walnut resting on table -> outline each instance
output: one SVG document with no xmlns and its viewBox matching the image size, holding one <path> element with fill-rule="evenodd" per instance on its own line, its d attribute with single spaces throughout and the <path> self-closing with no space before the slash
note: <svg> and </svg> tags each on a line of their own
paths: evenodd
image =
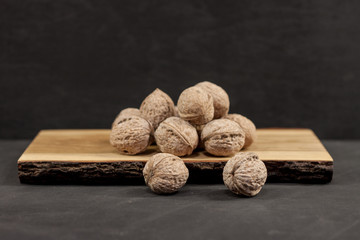
<svg viewBox="0 0 360 240">
<path fill-rule="evenodd" d="M 183 187 L 187 180 L 189 175 L 189 172 L 183 161 L 178 157 L 174 155 L 166 153 L 159 153 L 152 156 L 147 162 L 143 170 L 143 174 L 145 181 L 146 185 L 149 186 L 152 191 L 158 194 L 168 194 L 176 192 L 182 187 Z"/>
<path fill-rule="evenodd" d="M 267 170 L 265 165 L 259 158 L 257 154 L 250 152 L 243 152 L 237 154 L 228 161 L 225 166 L 223 170 L 223 180 L 225 184 L 230 190 L 236 194 L 240 194 L 251 197 L 257 195 L 260 191 L 265 183 L 267 178 Z"/>
</svg>

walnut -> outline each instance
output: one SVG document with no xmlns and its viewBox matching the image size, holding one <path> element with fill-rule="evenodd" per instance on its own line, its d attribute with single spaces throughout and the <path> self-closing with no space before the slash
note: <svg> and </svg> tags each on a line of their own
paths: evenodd
<svg viewBox="0 0 360 240">
<path fill-rule="evenodd" d="M 159 89 L 155 89 L 152 93 L 145 98 L 140 107 L 140 110 L 142 117 L 146 119 L 153 125 L 154 129 L 156 129 L 160 123 L 169 117 L 174 116 L 174 104 L 171 98 L 165 93 Z"/>
<path fill-rule="evenodd" d="M 184 120 L 180 118 L 176 117 L 170 117 L 165 120 L 160 124 L 155 132 L 154 137 L 155 135 L 155 140 L 161 152 L 173 154 L 177 156 L 181 156 L 190 155 L 196 147 L 198 143 L 198 135 L 196 130 L 191 124 Z"/>
<path fill-rule="evenodd" d="M 146 120 L 140 117 L 134 116 L 125 116 L 120 118 L 117 124 L 112 129 L 110 135 L 110 142 L 112 146 L 113 146 L 122 153 L 132 155 L 140 153 L 145 151 L 149 145 L 151 140 L 151 135 L 153 131 L 151 124 Z"/>
<path fill-rule="evenodd" d="M 239 124 L 245 133 L 245 141 L 244 148 L 246 148 L 250 146 L 256 139 L 257 137 L 256 132 L 256 128 L 253 122 L 249 119 L 239 114 L 230 114 L 224 117 L 224 118 L 232 120 Z"/>
<path fill-rule="evenodd" d="M 206 151 L 216 156 L 229 156 L 234 154 L 240 151 L 244 145 L 245 135 L 243 131 L 237 123 L 233 121 L 226 119 L 218 119 L 212 121 L 205 126 L 202 131 L 201 139 L 204 143 Z"/>
<path fill-rule="evenodd" d="M 176 105 L 174 108 L 174 116 L 176 117 L 180 117 L 178 110 L 178 108 Z"/>
<path fill-rule="evenodd" d="M 211 121 L 214 116 L 214 112 L 213 99 L 211 95 L 201 88 L 197 87 L 191 87 L 184 90 L 179 97 L 177 104 L 180 117 L 188 121 L 192 124 L 201 125 L 199 124 L 204 124 Z"/>
<path fill-rule="evenodd" d="M 201 139 L 201 134 L 203 129 L 206 125 L 207 124 L 203 124 L 201 125 L 193 125 L 195 128 L 197 132 L 199 139 L 199 140 L 197 148 L 200 149 L 204 149 L 205 146 L 204 145 L 203 141 Z"/>
<path fill-rule="evenodd" d="M 266 181 L 267 177 L 267 170 L 265 165 L 259 158 L 257 154 L 250 152 L 243 152 L 237 154 L 228 161 L 225 166 L 223 170 L 223 180 L 225 184 L 230 190 L 236 194 L 240 194 L 248 196 L 254 196 L 258 194 L 262 188 Z"/>
<path fill-rule="evenodd" d="M 183 187 L 187 180 L 189 175 L 189 172 L 183 161 L 178 157 L 171 154 L 165 153 L 159 153 L 152 156 L 147 162 L 143 170 L 143 173 L 145 181 L 152 191 L 159 194 L 167 194 L 176 192 L 182 187 Z"/>
<path fill-rule="evenodd" d="M 138 116 L 140 117 L 141 115 L 140 110 L 136 108 L 126 108 L 122 110 L 116 117 L 112 124 L 112 128 L 113 127 L 118 123 L 119 119 L 125 116 Z"/>
<path fill-rule="evenodd" d="M 216 119 L 220 118 L 224 116 L 228 113 L 230 105 L 230 102 L 229 97 L 225 90 L 219 86 L 213 83 L 206 81 L 194 85 L 203 89 L 212 95 L 213 99 L 214 111 L 214 119 Z"/>
</svg>

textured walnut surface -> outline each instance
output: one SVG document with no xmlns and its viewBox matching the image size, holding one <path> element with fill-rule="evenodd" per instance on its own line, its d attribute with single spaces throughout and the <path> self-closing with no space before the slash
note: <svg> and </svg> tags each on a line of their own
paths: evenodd
<svg viewBox="0 0 360 240">
<path fill-rule="evenodd" d="M 248 147 L 254 142 L 255 142 L 257 137 L 256 132 L 256 127 L 254 123 L 249 119 L 239 114 L 228 114 L 228 115 L 224 117 L 224 118 L 232 120 L 239 124 L 245 134 L 245 141 L 244 148 Z"/>
<path fill-rule="evenodd" d="M 169 153 L 173 154 L 177 156 L 181 156 L 190 155 L 197 146 L 198 142 L 198 135 L 196 130 L 191 124 L 184 120 L 180 118 L 176 117 L 170 117 L 161 123 L 155 132 L 155 139 L 158 146 L 161 152 Z"/>
<path fill-rule="evenodd" d="M 193 123 L 193 125 L 195 128 L 197 132 L 199 140 L 197 148 L 200 149 L 204 149 L 205 146 L 204 145 L 203 141 L 201 139 L 201 134 L 203 129 L 206 125 L 207 124 L 195 125 Z"/>
<path fill-rule="evenodd" d="M 258 158 L 257 154 L 249 152 L 243 153 L 238 153 L 227 162 L 224 168 L 223 173 L 223 179 L 225 184 L 230 190 L 236 194 L 240 194 L 248 196 L 254 196 L 258 194 L 262 188 L 266 181 L 267 175 L 267 170 L 265 164 Z"/>
<path fill-rule="evenodd" d="M 117 124 L 112 129 L 110 135 L 110 142 L 112 146 L 113 146 L 122 153 L 131 155 L 143 152 L 149 145 L 151 140 L 152 128 L 151 124 L 146 120 L 140 117 L 132 116 L 125 116 L 120 118 Z"/>
<path fill-rule="evenodd" d="M 228 113 L 230 105 L 230 102 L 229 97 L 225 90 L 219 86 L 213 83 L 206 81 L 194 85 L 203 89 L 208 92 L 212 96 L 213 100 L 214 110 L 214 119 L 216 119 L 220 118 L 224 116 Z"/>
<path fill-rule="evenodd" d="M 136 116 L 141 117 L 141 114 L 139 109 L 137 108 L 126 108 L 121 111 L 120 112 L 115 119 L 112 124 L 112 128 L 113 127 L 119 122 L 119 119 L 125 116 Z"/>
<path fill-rule="evenodd" d="M 159 153 L 152 156 L 147 162 L 143 170 L 145 182 L 150 188 L 154 192 L 160 194 L 166 194 L 173 193 L 179 190 L 186 182 L 189 176 L 189 172 L 184 163 L 180 158 L 171 154 L 165 153 Z"/>
<path fill-rule="evenodd" d="M 178 110 L 178 108 L 176 105 L 174 108 L 174 116 L 176 117 L 180 117 Z"/>
<path fill-rule="evenodd" d="M 201 141 L 204 143 L 206 151 L 216 156 L 228 156 L 233 155 L 241 150 L 244 144 L 245 139 L 245 135 L 243 131 L 237 123 L 233 121 L 226 119 L 218 119 L 212 121 L 205 126 L 202 131 L 201 136 Z"/>
<path fill-rule="evenodd" d="M 145 98 L 140 107 L 141 116 L 149 121 L 155 129 L 157 128 L 159 124 L 167 118 L 173 116 L 174 116 L 174 104 L 171 98 L 164 92 L 159 89 L 155 89 L 152 93 Z"/>
<path fill-rule="evenodd" d="M 180 95 L 177 104 L 179 114 L 181 118 L 188 121 L 192 124 L 201 125 L 211 121 L 214 116 L 214 112 L 213 99 L 211 95 L 201 88 L 197 87 L 191 87 L 184 90 Z"/>
</svg>

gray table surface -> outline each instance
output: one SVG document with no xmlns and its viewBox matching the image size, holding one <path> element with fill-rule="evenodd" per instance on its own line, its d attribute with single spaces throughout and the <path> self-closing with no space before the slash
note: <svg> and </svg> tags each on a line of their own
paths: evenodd
<svg viewBox="0 0 360 240">
<path fill-rule="evenodd" d="M 360 239 L 360 141 L 340 141 L 328 140 L 323 142 L 334 159 L 334 175 L 332 183 L 323 185 L 303 184 L 266 184 L 258 196 L 251 198 L 239 197 L 229 192 L 223 184 L 204 185 L 188 184 L 179 193 L 168 196 L 161 196 L 154 194 L 145 186 L 91 186 L 69 185 L 32 185 L 20 184 L 17 175 L 17 160 L 30 141 L 26 140 L 0 140 L 0 239 L 120 239 L 236 239 Z"/>
</svg>

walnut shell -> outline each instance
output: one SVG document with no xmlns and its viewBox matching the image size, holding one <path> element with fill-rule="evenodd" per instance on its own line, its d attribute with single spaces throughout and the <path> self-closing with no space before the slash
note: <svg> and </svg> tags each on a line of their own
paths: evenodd
<svg viewBox="0 0 360 240">
<path fill-rule="evenodd" d="M 180 117 L 178 110 L 178 108 L 176 105 L 174 108 L 174 116 L 176 117 Z"/>
<path fill-rule="evenodd" d="M 190 155 L 196 147 L 198 143 L 198 135 L 196 130 L 191 124 L 184 120 L 180 118 L 176 117 L 170 117 L 163 121 L 159 126 L 155 132 L 155 140 L 161 152 L 173 154 L 177 156 L 181 156 Z"/>
<path fill-rule="evenodd" d="M 145 98 L 140 107 L 141 116 L 150 122 L 154 128 L 155 129 L 157 128 L 159 124 L 167 118 L 173 116 L 174 116 L 174 104 L 171 98 L 165 93 L 159 89 L 157 88 L 149 95 Z"/>
<path fill-rule="evenodd" d="M 200 149 L 204 149 L 205 147 L 203 141 L 201 139 L 201 134 L 203 129 L 206 125 L 207 124 L 204 124 L 200 125 L 193 125 L 195 128 L 197 132 L 199 139 L 198 145 L 197 148 Z"/>
<path fill-rule="evenodd" d="M 126 108 L 122 110 L 116 117 L 112 124 L 112 128 L 113 127 L 119 122 L 120 118 L 124 117 L 125 116 L 136 116 L 140 117 L 141 115 L 140 110 L 136 108 Z"/>
<path fill-rule="evenodd" d="M 125 116 L 120 118 L 118 124 L 113 127 L 110 134 L 110 144 L 122 153 L 132 155 L 140 153 L 145 151 L 149 145 L 151 140 L 151 135 L 153 131 L 151 124 L 146 120 L 140 117 L 134 116 Z"/>
<path fill-rule="evenodd" d="M 239 124 L 245 133 L 245 141 L 244 148 L 246 148 L 250 146 L 253 142 L 255 142 L 257 137 L 256 132 L 256 127 L 252 121 L 244 116 L 243 116 L 239 114 L 228 114 L 228 115 L 224 117 L 224 118 L 232 120 Z"/>
<path fill-rule="evenodd" d="M 220 118 L 224 116 L 228 113 L 230 105 L 230 102 L 229 97 L 225 90 L 219 86 L 213 83 L 206 81 L 194 85 L 203 89 L 212 95 L 213 99 L 214 111 L 214 119 L 216 119 Z"/>
<path fill-rule="evenodd" d="M 180 95 L 177 103 L 179 114 L 181 118 L 188 121 L 192 124 L 200 125 L 209 122 L 213 119 L 214 115 L 214 111 L 213 100 L 212 96 L 200 87 L 194 87 L 196 86 L 185 89 Z"/>
<path fill-rule="evenodd" d="M 259 158 L 257 154 L 250 152 L 243 152 L 237 154 L 228 161 L 225 166 L 223 170 L 223 180 L 225 184 L 230 190 L 236 194 L 240 194 L 248 196 L 254 196 L 258 194 L 262 188 L 266 181 L 267 177 L 267 170 L 265 165 Z"/>
<path fill-rule="evenodd" d="M 234 154 L 240 151 L 244 144 L 245 138 L 245 134 L 238 124 L 236 122 L 226 119 L 218 119 L 212 121 L 205 126 L 202 131 L 201 139 L 204 143 L 206 151 L 216 156 L 229 156 Z"/>
<path fill-rule="evenodd" d="M 150 188 L 153 192 L 160 194 L 167 194 L 176 192 L 182 187 L 183 187 L 187 180 L 189 175 L 189 172 L 183 161 L 178 157 L 171 154 L 165 153 L 159 153 L 152 156 L 147 162 L 143 170 L 143 175 L 146 183 Z"/>
</svg>

